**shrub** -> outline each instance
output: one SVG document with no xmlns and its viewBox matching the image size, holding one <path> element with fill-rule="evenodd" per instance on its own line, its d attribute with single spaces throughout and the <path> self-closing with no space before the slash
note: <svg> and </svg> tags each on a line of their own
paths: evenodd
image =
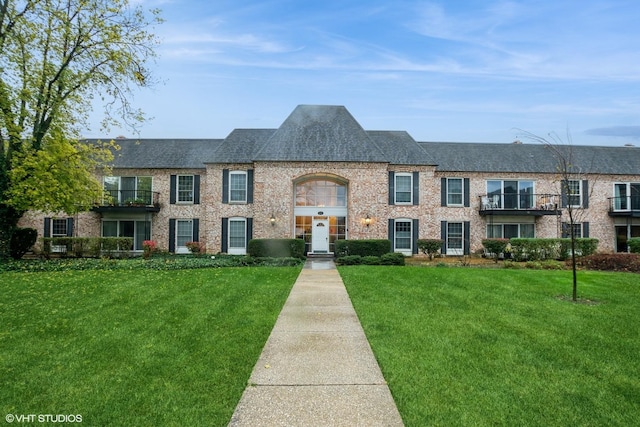
<svg viewBox="0 0 640 427">
<path fill-rule="evenodd" d="M 428 255 L 429 259 L 432 260 L 434 255 L 438 254 L 438 253 L 442 246 L 444 240 L 438 239 L 418 239 L 417 244 L 418 248 L 423 254 Z"/>
<path fill-rule="evenodd" d="M 362 264 L 367 265 L 379 265 L 381 261 L 381 258 L 376 256 L 364 256 L 366 257 L 362 257 Z"/>
<path fill-rule="evenodd" d="M 617 271 L 635 272 L 640 274 L 640 255 L 632 254 L 616 253 L 618 254 L 595 254 L 580 258 L 578 262 L 582 266 L 594 270 Z"/>
<path fill-rule="evenodd" d="M 383 265 L 399 265 L 404 266 L 405 264 L 405 258 L 403 254 L 399 253 L 385 253 L 387 254 L 383 254 L 380 258 L 380 264 Z"/>
<path fill-rule="evenodd" d="M 254 257 L 290 257 L 303 259 L 304 257 L 305 242 L 301 239 L 253 239 L 249 241 L 247 249 L 247 254 Z"/>
<path fill-rule="evenodd" d="M 205 253 L 206 249 L 204 244 L 200 242 L 194 241 L 190 241 L 192 242 L 188 242 L 185 244 L 189 251 L 193 254 L 198 254 Z"/>
<path fill-rule="evenodd" d="M 157 252 L 158 248 L 157 249 L 157 244 L 155 241 L 151 240 L 146 240 L 142 242 L 143 248 L 143 257 L 146 259 L 150 258 L 153 253 Z"/>
<path fill-rule="evenodd" d="M 490 255 L 491 254 L 497 264 L 500 254 L 504 254 L 506 248 L 509 242 L 509 239 L 495 238 L 482 239 L 482 245 Z"/>
<path fill-rule="evenodd" d="M 640 238 L 636 237 L 637 238 L 632 238 L 628 239 L 627 243 L 630 251 L 632 253 L 640 253 Z"/>
<path fill-rule="evenodd" d="M 362 257 L 359 255 L 345 255 L 347 256 L 343 256 L 336 259 L 336 263 L 340 265 L 358 265 L 362 264 Z"/>
<path fill-rule="evenodd" d="M 109 257 L 121 251 L 128 255 L 133 247 L 133 239 L 126 237 L 102 237 L 98 238 L 64 237 L 46 237 L 42 239 L 43 254 L 48 259 L 53 252 L 53 247 L 61 247 L 65 250 L 60 254 L 68 257 L 72 256 L 78 257 L 98 257 L 102 255 Z"/>
<path fill-rule="evenodd" d="M 387 239 L 367 239 L 363 240 L 335 240 L 335 253 L 337 258 L 350 255 L 371 256 L 377 256 L 379 257 L 391 251 L 391 242 Z"/>
<path fill-rule="evenodd" d="M 21 259 L 31 248 L 35 244 L 37 240 L 37 230 L 30 228 L 16 228 L 13 233 L 11 237 L 10 244 L 10 254 L 13 259 Z"/>
</svg>

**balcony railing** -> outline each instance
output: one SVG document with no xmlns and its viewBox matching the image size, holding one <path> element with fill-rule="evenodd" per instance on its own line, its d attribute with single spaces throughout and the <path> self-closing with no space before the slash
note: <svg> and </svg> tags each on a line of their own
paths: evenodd
<svg viewBox="0 0 640 427">
<path fill-rule="evenodd" d="M 612 197 L 608 198 L 609 202 L 609 216 L 623 216 L 640 217 L 640 195 L 635 195 L 631 196 Z"/>
<path fill-rule="evenodd" d="M 558 212 L 560 199 L 559 195 L 551 194 L 511 193 L 491 193 L 479 197 L 480 201 L 480 206 L 479 210 L 481 215 L 532 215 L 536 216 L 551 215 L 556 215 Z"/>
<path fill-rule="evenodd" d="M 110 211 L 130 211 L 134 210 L 148 212 L 158 212 L 160 209 L 160 202 L 159 204 L 160 193 L 147 190 L 111 190 L 105 192 L 105 196 L 103 201 L 92 209 L 99 212 Z"/>
</svg>

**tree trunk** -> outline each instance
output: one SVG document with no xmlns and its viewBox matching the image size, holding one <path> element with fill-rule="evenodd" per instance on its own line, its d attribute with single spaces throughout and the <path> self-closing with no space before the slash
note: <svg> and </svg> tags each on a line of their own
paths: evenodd
<svg viewBox="0 0 640 427">
<path fill-rule="evenodd" d="M 11 207 L 7 206 L 0 202 L 0 261 L 8 259 L 10 256 L 10 244 L 13 233 L 21 216 L 21 214 Z"/>
</svg>

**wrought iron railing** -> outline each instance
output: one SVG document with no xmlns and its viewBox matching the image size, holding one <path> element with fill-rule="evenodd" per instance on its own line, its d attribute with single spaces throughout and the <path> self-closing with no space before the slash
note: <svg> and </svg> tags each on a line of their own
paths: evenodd
<svg viewBox="0 0 640 427">
<path fill-rule="evenodd" d="M 480 196 L 480 211 L 501 210 L 543 210 L 554 211 L 558 209 L 560 204 L 560 199 L 559 195 L 553 194 L 512 193 L 511 193 L 492 193 Z"/>
<path fill-rule="evenodd" d="M 609 202 L 609 212 L 625 212 L 640 211 L 640 195 L 634 195 L 632 196 L 628 196 L 612 197 L 608 198 Z"/>
<path fill-rule="evenodd" d="M 158 207 L 159 203 L 160 193 L 147 190 L 111 190 L 105 192 L 105 196 L 102 205 L 104 206 L 127 207 Z"/>
</svg>

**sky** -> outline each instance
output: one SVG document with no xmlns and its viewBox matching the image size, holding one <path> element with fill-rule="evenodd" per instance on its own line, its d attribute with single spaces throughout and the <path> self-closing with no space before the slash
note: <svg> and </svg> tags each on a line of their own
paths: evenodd
<svg viewBox="0 0 640 427">
<path fill-rule="evenodd" d="M 527 133 L 545 137 L 551 133 L 576 145 L 640 145 L 640 4 L 637 0 L 425 1 L 403 0 L 314 0 L 133 0 L 145 8 L 160 7 L 165 22 L 154 29 L 159 38 L 158 57 L 151 70 L 160 83 L 136 93 L 133 103 L 151 117 L 136 133 L 126 129 L 110 129 L 108 135 L 99 129 L 97 115 L 85 137 L 180 138 L 224 138 L 235 128 L 278 128 L 298 104 L 344 105 L 365 130 L 405 130 L 417 141 L 498 142 L 526 141 Z"/>
</svg>

